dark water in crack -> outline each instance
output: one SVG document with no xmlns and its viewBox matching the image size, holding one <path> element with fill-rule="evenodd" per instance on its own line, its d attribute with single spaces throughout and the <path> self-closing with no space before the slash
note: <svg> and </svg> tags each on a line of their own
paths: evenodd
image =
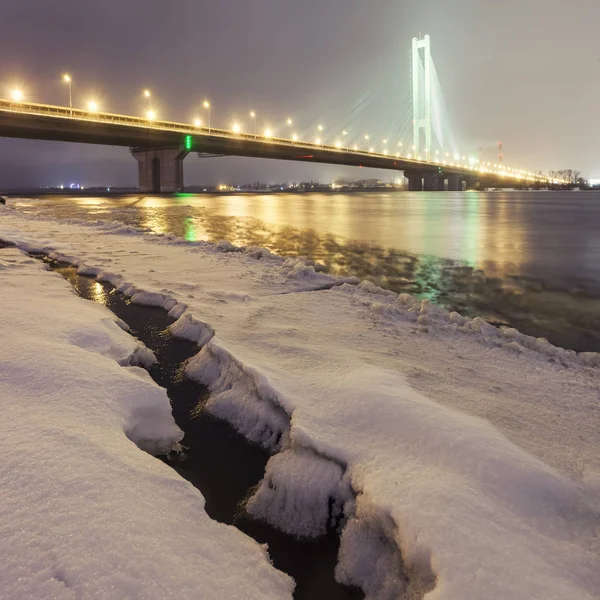
<svg viewBox="0 0 600 600">
<path fill-rule="evenodd" d="M 167 197 L 132 196 L 118 197 L 49 197 L 41 199 L 9 199 L 9 204 L 23 211 L 67 219 L 117 221 L 158 234 L 171 232 L 188 240 L 231 241 L 237 245 L 263 245 L 284 256 L 304 256 L 322 262 L 332 274 L 356 275 L 393 291 L 411 293 L 468 316 L 480 316 L 495 324 L 514 326 L 526 334 L 547 338 L 554 344 L 579 351 L 600 351 L 600 192 L 520 192 L 484 193 L 407 193 L 194 195 L 184 194 Z"/>
<path fill-rule="evenodd" d="M 268 544 L 269 554 L 275 567 L 289 574 L 296 581 L 295 600 L 358 600 L 364 597 L 360 590 L 338 584 L 333 577 L 339 546 L 339 538 L 335 531 L 318 540 L 300 540 L 284 534 L 265 524 L 250 519 L 240 507 L 254 486 L 262 480 L 269 454 L 240 435 L 226 422 L 216 419 L 201 408 L 209 393 L 205 387 L 181 375 L 183 363 L 199 351 L 197 344 L 175 338 L 164 330 L 175 321 L 162 309 L 132 304 L 109 284 L 78 275 L 73 267 L 50 262 L 51 267 L 68 280 L 82 297 L 102 304 L 129 325 L 132 334 L 155 352 L 158 362 L 150 370 L 150 374 L 156 383 L 166 389 L 171 401 L 175 421 L 185 434 L 182 444 L 186 449 L 185 459 L 167 459 L 169 464 L 201 491 L 206 500 L 206 511 L 212 519 L 233 525 L 262 544 Z"/>
</svg>

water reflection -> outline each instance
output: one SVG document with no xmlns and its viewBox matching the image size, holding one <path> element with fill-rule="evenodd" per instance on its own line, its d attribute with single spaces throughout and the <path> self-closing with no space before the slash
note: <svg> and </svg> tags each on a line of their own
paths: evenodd
<svg viewBox="0 0 600 600">
<path fill-rule="evenodd" d="M 552 342 L 580 350 L 600 350 L 600 240 L 595 227 L 600 221 L 600 196 L 581 194 L 478 194 L 474 193 L 390 194 L 321 194 L 192 196 L 158 197 L 132 196 L 120 198 L 59 198 L 18 201 L 19 208 L 66 218 L 116 220 L 157 233 L 173 233 L 187 240 L 228 240 L 236 244 L 266 246 L 282 256 L 304 256 L 323 263 L 334 274 L 357 276 L 398 292 L 410 292 L 471 316 L 480 315 L 494 322 L 512 325 L 532 335 L 548 337 Z"/>
</svg>

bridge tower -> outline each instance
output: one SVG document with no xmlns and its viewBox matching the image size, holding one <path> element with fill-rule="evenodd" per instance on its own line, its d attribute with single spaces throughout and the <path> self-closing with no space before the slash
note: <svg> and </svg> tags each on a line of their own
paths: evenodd
<svg viewBox="0 0 600 600">
<path fill-rule="evenodd" d="M 412 82 L 413 104 L 413 143 L 416 155 L 419 155 L 422 145 L 421 132 L 424 132 L 426 158 L 430 158 L 432 146 L 432 106 L 433 80 L 430 36 L 426 35 L 422 38 L 413 38 L 412 45 Z"/>
</svg>

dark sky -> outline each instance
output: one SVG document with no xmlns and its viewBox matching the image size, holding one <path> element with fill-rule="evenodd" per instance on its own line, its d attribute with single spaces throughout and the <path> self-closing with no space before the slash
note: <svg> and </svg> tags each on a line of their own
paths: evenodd
<svg viewBox="0 0 600 600">
<path fill-rule="evenodd" d="M 60 75 L 68 71 L 74 79 L 74 104 L 82 106 L 92 94 L 100 99 L 103 110 L 140 115 L 143 109 L 141 93 L 146 86 L 153 91 L 161 117 L 188 122 L 201 111 L 201 101 L 207 96 L 213 104 L 212 124 L 226 127 L 237 117 L 250 128 L 249 109 L 257 110 L 260 125 L 268 124 L 285 133 L 285 118 L 293 116 L 298 133 L 311 137 L 321 121 L 330 135 L 346 127 L 356 139 L 368 131 L 373 138 L 382 138 L 398 124 L 409 89 L 409 54 L 412 37 L 424 32 L 432 35 L 433 55 L 454 130 L 466 154 L 482 146 L 485 158 L 493 158 L 498 140 L 504 141 L 506 163 L 539 169 L 576 167 L 589 176 L 600 176 L 600 0 L 313 0 L 1 0 L 0 5 L 0 95 L 5 96 L 15 83 L 22 85 L 31 101 L 66 104 L 69 96 Z M 105 147 L 0 139 L 0 186 L 39 185 L 73 181 L 95 184 L 136 184 L 136 165 L 125 149 Z M 359 172 L 338 167 L 236 159 L 201 160 L 192 154 L 186 161 L 186 183 L 296 180 L 359 177 Z"/>
</svg>

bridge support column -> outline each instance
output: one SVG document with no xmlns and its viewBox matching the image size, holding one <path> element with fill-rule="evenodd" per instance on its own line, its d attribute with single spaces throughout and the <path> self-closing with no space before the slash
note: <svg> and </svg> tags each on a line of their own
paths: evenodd
<svg viewBox="0 0 600 600">
<path fill-rule="evenodd" d="M 405 177 L 408 181 L 408 191 L 423 191 L 424 187 L 424 183 L 423 181 L 427 174 L 417 171 L 405 171 L 404 174 Z"/>
<path fill-rule="evenodd" d="M 448 184 L 448 191 L 463 191 L 462 187 L 463 177 L 457 174 L 447 174 Z"/>
<path fill-rule="evenodd" d="M 430 173 L 426 173 L 423 178 L 424 182 L 424 191 L 438 191 L 438 178 L 436 174 Z"/>
<path fill-rule="evenodd" d="M 183 175 L 183 161 L 188 152 L 179 148 L 169 148 L 152 150 L 132 149 L 131 153 L 138 163 L 139 191 L 145 193 L 166 193 L 183 191 L 184 186 Z"/>
</svg>

